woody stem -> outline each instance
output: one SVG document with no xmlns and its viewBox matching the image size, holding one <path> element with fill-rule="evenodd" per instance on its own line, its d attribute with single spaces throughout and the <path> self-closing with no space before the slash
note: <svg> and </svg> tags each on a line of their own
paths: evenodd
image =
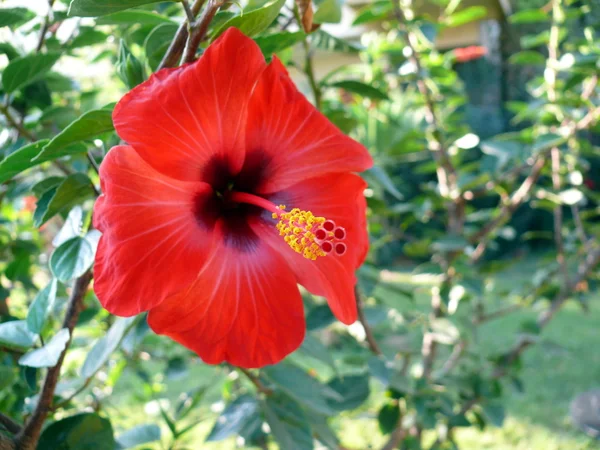
<svg viewBox="0 0 600 450">
<path fill-rule="evenodd" d="M 269 201 L 259 196 L 247 193 L 234 191 L 228 194 L 227 198 L 232 201 L 238 203 L 244 203 L 254 205 L 262 208 L 273 213 L 279 214 L 282 212 L 276 205 Z"/>
</svg>

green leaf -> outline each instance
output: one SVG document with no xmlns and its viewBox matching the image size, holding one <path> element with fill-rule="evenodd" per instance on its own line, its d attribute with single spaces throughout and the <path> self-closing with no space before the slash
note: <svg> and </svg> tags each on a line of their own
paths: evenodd
<svg viewBox="0 0 600 450">
<path fill-rule="evenodd" d="M 327 422 L 327 417 L 316 414 L 310 414 L 307 418 L 309 422 L 310 427 L 314 435 L 317 439 L 320 442 L 326 447 L 331 450 L 339 450 L 340 446 L 339 442 L 335 434 L 331 429 Z"/>
<path fill-rule="evenodd" d="M 38 368 L 50 367 L 54 367 L 57 363 L 70 338 L 70 334 L 68 328 L 63 328 L 46 344 L 41 348 L 28 352 L 19 359 L 19 365 Z"/>
<path fill-rule="evenodd" d="M 368 375 L 346 375 L 346 376 L 335 378 L 328 383 L 328 386 L 340 395 L 341 400 L 329 399 L 327 401 L 330 406 L 337 411 L 341 411 L 354 409 L 364 403 L 369 396 L 370 392 L 369 385 L 369 379 Z"/>
<path fill-rule="evenodd" d="M 511 55 L 508 60 L 510 64 L 525 65 L 544 65 L 546 60 L 544 56 L 540 53 L 536 51 L 522 51 Z"/>
<path fill-rule="evenodd" d="M 34 216 L 34 224 L 38 227 L 57 214 L 68 211 L 75 206 L 94 196 L 95 194 L 91 180 L 84 173 L 74 173 L 66 178 L 54 191 L 50 190 L 43 194 L 38 203 Z"/>
<path fill-rule="evenodd" d="M 317 30 L 311 34 L 310 37 L 313 45 L 318 48 L 327 51 L 349 53 L 357 53 L 364 49 L 361 46 L 350 43 L 342 39 L 336 37 L 322 30 Z"/>
<path fill-rule="evenodd" d="M 384 92 L 374 87 L 364 83 L 354 80 L 344 80 L 328 84 L 328 87 L 341 88 L 349 92 L 353 93 L 369 98 L 376 100 L 389 100 L 388 95 Z"/>
<path fill-rule="evenodd" d="M 277 17 L 281 9 L 285 3 L 285 0 L 275 0 L 266 4 L 262 7 L 235 17 L 229 20 L 216 32 L 212 38 L 213 41 L 226 30 L 231 27 L 237 27 L 241 32 L 250 37 L 257 35 L 266 29 Z"/>
<path fill-rule="evenodd" d="M 161 428 L 154 424 L 145 424 L 136 426 L 122 433 L 116 437 L 116 442 L 122 449 L 132 448 L 144 444 L 152 442 L 159 441 L 161 437 Z"/>
<path fill-rule="evenodd" d="M 36 334 L 32 333 L 29 329 L 25 320 L 20 320 L 16 321 L 11 321 L 0 324 L 0 344 L 11 348 L 22 349 L 26 349 L 30 347 L 34 344 L 36 338 Z"/>
<path fill-rule="evenodd" d="M 541 135 L 537 137 L 531 149 L 532 152 L 535 153 L 541 152 L 550 149 L 550 148 L 560 146 L 568 140 L 565 137 L 558 134 L 552 133 L 547 133 Z"/>
<path fill-rule="evenodd" d="M 115 450 L 116 443 L 114 439 L 112 427 L 109 421 L 95 413 L 84 413 L 74 415 L 52 423 L 44 429 L 36 449 L 77 450 Z"/>
<path fill-rule="evenodd" d="M 400 410 L 397 404 L 389 402 L 383 405 L 383 407 L 379 410 L 377 418 L 380 430 L 384 435 L 392 432 L 398 425 L 398 421 L 400 417 Z"/>
<path fill-rule="evenodd" d="M 42 158 L 46 160 L 54 159 L 63 155 L 64 148 L 76 143 L 93 138 L 105 132 L 113 131 L 114 127 L 112 121 L 112 112 L 113 106 L 110 105 L 100 109 L 89 111 L 85 113 L 74 121 L 57 135 L 48 143 L 44 146 L 37 158 Z"/>
<path fill-rule="evenodd" d="M 19 7 L 13 8 L 0 8 L 0 28 L 7 26 L 10 26 L 23 23 L 28 21 L 35 17 L 35 13 L 25 8 Z"/>
<path fill-rule="evenodd" d="M 97 0 L 72 0 L 69 8 L 68 15 L 70 16 L 91 17 L 102 16 L 124 10 L 139 6 L 156 3 L 160 0 L 121 0 L 117 1 Z"/>
<path fill-rule="evenodd" d="M 265 58 L 269 58 L 272 55 L 288 48 L 303 40 L 305 36 L 305 32 L 300 31 L 296 32 L 285 32 L 270 34 L 271 35 L 257 37 L 255 40 L 259 46 Z"/>
<path fill-rule="evenodd" d="M 80 27 L 79 32 L 75 38 L 70 43 L 68 48 L 71 49 L 83 47 L 93 45 L 106 43 L 109 36 L 105 33 L 101 31 L 97 30 L 92 27 Z"/>
<path fill-rule="evenodd" d="M 144 45 L 147 60 L 150 67 L 154 72 L 157 69 L 176 32 L 177 32 L 178 26 L 170 23 L 162 23 L 155 27 L 148 35 L 145 40 Z"/>
<path fill-rule="evenodd" d="M 315 23 L 339 23 L 342 18 L 342 8 L 343 2 L 339 0 L 325 0 L 320 3 L 317 10 L 314 15 L 313 19 Z"/>
<path fill-rule="evenodd" d="M 53 278 L 49 284 L 37 294 L 29 309 L 26 321 L 29 329 L 32 332 L 38 334 L 40 333 L 44 325 L 49 312 L 52 308 L 56 297 L 57 285 L 57 280 Z"/>
<path fill-rule="evenodd" d="M 376 182 L 382 186 L 387 192 L 400 201 L 404 200 L 404 196 L 396 187 L 394 183 L 391 179 L 387 173 L 382 167 L 376 165 L 369 169 L 368 169 L 366 173 L 373 176 Z"/>
<path fill-rule="evenodd" d="M 323 390 L 324 386 L 317 380 L 306 373 L 297 367 L 286 363 L 282 363 L 277 365 L 264 368 L 264 372 L 274 384 L 275 384 L 285 393 L 300 403 L 317 412 L 327 415 L 333 414 L 333 410 L 329 405 L 323 394 Z"/>
<path fill-rule="evenodd" d="M 217 419 L 217 420 L 211 431 L 205 441 L 217 441 L 225 439 L 235 434 L 239 434 L 258 413 L 259 404 L 254 397 L 247 395 L 242 395 L 229 404 Z"/>
<path fill-rule="evenodd" d="M 132 10 L 130 11 L 123 11 L 103 16 L 95 21 L 97 25 L 128 25 L 132 24 L 151 25 L 157 25 L 167 23 L 175 24 L 175 22 L 170 18 L 151 11 L 137 10 Z"/>
<path fill-rule="evenodd" d="M 450 27 L 457 27 L 468 23 L 473 21 L 482 19 L 486 17 L 487 13 L 487 9 L 483 6 L 472 6 L 464 9 L 449 16 L 444 19 L 444 24 Z"/>
<path fill-rule="evenodd" d="M 382 1 L 377 1 L 369 5 L 362 8 L 358 11 L 357 15 L 352 24 L 354 26 L 360 25 L 372 22 L 380 21 L 385 19 L 392 13 L 393 7 L 391 2 L 387 0 Z"/>
<path fill-rule="evenodd" d="M 268 396 L 268 398 L 260 404 L 266 419 L 270 427 L 272 435 L 279 444 L 281 449 L 306 450 L 313 450 L 313 442 L 311 429 L 304 412 L 296 402 L 287 396 L 280 394 Z"/>
<path fill-rule="evenodd" d="M 135 319 L 135 317 L 118 318 L 104 336 L 98 340 L 88 354 L 81 369 L 80 377 L 88 378 L 94 375 L 108 360 L 113 352 L 119 347 L 120 343 L 129 327 Z"/>
<path fill-rule="evenodd" d="M 524 9 L 516 12 L 507 19 L 512 24 L 526 24 L 544 22 L 548 22 L 550 19 L 550 15 L 545 12 L 541 9 Z"/>
<path fill-rule="evenodd" d="M 317 305 L 309 311 L 306 318 L 306 322 L 307 330 L 310 331 L 317 330 L 325 327 L 336 321 L 328 305 Z"/>
<path fill-rule="evenodd" d="M 66 241 L 55 250 L 50 258 L 50 267 L 53 273 L 60 281 L 65 282 L 80 276 L 92 265 L 94 257 L 94 248 L 91 242 L 87 238 L 78 236 Z"/>
<path fill-rule="evenodd" d="M 334 361 L 331 355 L 330 350 L 315 337 L 313 335 L 307 334 L 301 346 L 298 351 L 303 353 L 310 357 L 323 362 L 330 366 L 332 369 L 336 370 Z"/>
<path fill-rule="evenodd" d="M 468 241 L 464 237 L 460 236 L 453 235 L 449 235 L 444 237 L 433 242 L 431 245 L 432 250 L 436 252 L 442 252 L 444 253 L 463 250 L 467 246 L 469 245 Z"/>
<path fill-rule="evenodd" d="M 38 53 L 16 58 L 10 61 L 2 73 L 2 83 L 4 91 L 10 93 L 18 89 L 42 78 L 52 67 L 56 63 L 62 54 L 58 52 L 50 52 L 45 54 Z"/>
<path fill-rule="evenodd" d="M 505 411 L 503 406 L 498 402 L 487 402 L 482 405 L 482 409 L 485 416 L 494 426 L 500 427 L 503 425 L 505 417 Z"/>
<path fill-rule="evenodd" d="M 75 206 L 69 213 L 66 220 L 64 224 L 52 241 L 52 245 L 55 247 L 59 246 L 67 240 L 80 235 L 82 230 L 83 222 L 83 209 L 79 206 Z"/>
</svg>

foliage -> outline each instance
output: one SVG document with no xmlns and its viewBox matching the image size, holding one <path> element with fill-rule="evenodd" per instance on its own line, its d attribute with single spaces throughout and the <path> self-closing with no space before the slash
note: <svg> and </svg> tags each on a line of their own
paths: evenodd
<svg viewBox="0 0 600 450">
<path fill-rule="evenodd" d="M 305 294 L 308 336 L 301 347 L 280 364 L 255 371 L 205 365 L 182 347 L 149 332 L 145 317 L 116 318 L 102 310 L 90 287 L 98 233 L 91 226 L 91 205 L 100 193 L 97 169 L 108 149 L 119 142 L 110 120 L 115 101 L 159 68 L 173 66 L 199 52 L 183 54 L 188 20 L 180 2 L 61 0 L 42 12 L 33 3 L 0 9 L 1 120 L 0 160 L 0 448 L 34 449 L 143 448 L 196 448 L 225 440 L 248 447 L 298 449 L 356 447 L 346 434 L 338 432 L 342 420 L 360 428 L 363 412 L 378 426 L 373 442 L 386 441 L 382 449 L 459 448 L 465 429 L 504 425 L 506 392 L 524 385 L 523 351 L 545 339 L 545 329 L 568 300 L 586 310 L 590 291 L 595 293 L 600 258 L 597 179 L 591 176 L 599 155 L 592 138 L 599 129 L 597 25 L 587 2 L 552 1 L 550 15 L 529 5 L 508 19 L 515 26 L 534 24 L 542 30 L 521 38 L 522 51 L 504 57 L 509 63 L 524 66 L 534 74 L 528 82 L 529 101 L 506 104 L 515 130 L 483 140 L 470 129 L 465 117 L 469 106 L 453 51 L 441 52 L 433 45 L 438 33 L 486 17 L 483 6 L 460 7 L 460 2 L 436 0 L 439 17 L 413 10 L 410 2 L 373 1 L 358 12 L 353 27 L 376 24 L 376 30 L 363 35 L 360 43 L 334 36 L 325 27 L 304 34 L 296 5 L 289 2 L 252 0 L 242 5 L 213 1 L 192 3 L 188 12 L 197 17 L 188 34 L 200 44 L 200 51 L 232 24 L 254 38 L 268 59 L 275 55 L 300 73 L 299 83 L 310 87 L 308 95 L 333 123 L 368 147 L 377 164 L 365 176 L 371 248 L 367 262 L 358 272 L 357 300 L 361 320 L 348 328 L 336 322 L 322 299 Z M 497 282 L 532 247 L 546 252 L 520 281 Z M 341 1 L 315 1 L 314 22 L 340 22 Z M 320 55 L 353 55 L 356 62 L 317 78 Z M 118 412 L 124 397 L 156 415 L 134 424 Z M 506 336 L 493 352 L 485 351 L 481 341 L 490 329 Z M 542 219 L 523 227 L 520 220 L 528 213 Z M 194 431 L 201 421 L 212 424 L 200 438 Z M 511 327 L 494 328 L 494 322 L 510 320 Z"/>
</svg>

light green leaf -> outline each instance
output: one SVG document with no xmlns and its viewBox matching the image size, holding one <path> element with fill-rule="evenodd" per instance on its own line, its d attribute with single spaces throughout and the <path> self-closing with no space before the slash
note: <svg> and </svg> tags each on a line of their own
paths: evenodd
<svg viewBox="0 0 600 450">
<path fill-rule="evenodd" d="M 384 19 L 390 15 L 393 9 L 393 4 L 387 0 L 382 1 L 377 1 L 362 8 L 358 11 L 357 15 L 352 24 L 354 26 L 360 25 L 373 22 L 379 21 Z"/>
<path fill-rule="evenodd" d="M 545 12 L 541 9 L 524 9 L 516 12 L 508 18 L 509 22 L 513 24 L 524 24 L 544 22 L 548 22 L 550 19 L 550 15 Z"/>
<path fill-rule="evenodd" d="M 336 370 L 335 364 L 330 351 L 322 342 L 311 334 L 307 334 L 301 346 L 298 351 L 305 354 L 310 357 L 323 362 L 328 365 L 334 370 Z"/>
<path fill-rule="evenodd" d="M 117 1 L 97 0 L 72 0 L 69 8 L 68 15 L 70 16 L 91 17 L 102 16 L 124 10 L 139 6 L 156 3 L 160 0 L 121 0 Z"/>
<path fill-rule="evenodd" d="M 0 8 L 0 28 L 7 26 L 10 26 L 23 23 L 35 17 L 35 13 L 25 8 L 19 7 L 14 8 Z"/>
<path fill-rule="evenodd" d="M 473 21 L 482 19 L 486 17 L 487 13 L 487 9 L 483 6 L 472 6 L 464 9 L 449 16 L 445 18 L 444 23 L 446 25 L 449 27 L 457 27 L 468 23 Z"/>
<path fill-rule="evenodd" d="M 129 11 L 124 11 L 118 12 L 101 17 L 96 20 L 96 25 L 129 25 L 133 24 L 150 25 L 157 25 L 165 23 L 170 23 L 172 24 L 177 23 L 170 18 L 151 11 L 137 10 L 131 10 Z"/>
<path fill-rule="evenodd" d="M 29 309 L 26 321 L 28 326 L 29 330 L 36 334 L 40 333 L 44 325 L 49 312 L 52 308 L 56 297 L 57 285 L 57 280 L 53 278 L 49 284 L 37 294 Z"/>
<path fill-rule="evenodd" d="M 16 321 L 11 321 L 0 324 L 0 344 L 11 348 L 22 349 L 26 349 L 30 347 L 34 344 L 36 338 L 36 334 L 32 333 L 29 329 L 25 320 L 20 320 Z"/>
<path fill-rule="evenodd" d="M 34 215 L 34 224 L 38 227 L 57 214 L 69 211 L 73 207 L 94 196 L 95 194 L 91 180 L 84 173 L 74 173 L 66 178 L 54 191 L 50 190 L 43 194 L 39 200 Z"/>
<path fill-rule="evenodd" d="M 303 40 L 305 36 L 305 32 L 300 31 L 296 32 L 285 32 L 270 34 L 271 35 L 257 37 L 255 40 L 261 49 L 265 58 L 267 58 L 274 54 L 284 50 Z"/>
<path fill-rule="evenodd" d="M 154 424 L 145 424 L 143 425 L 136 426 L 122 433 L 116 437 L 116 442 L 124 449 L 133 448 L 143 444 L 159 441 L 161 437 L 161 428 Z"/>
<path fill-rule="evenodd" d="M 94 257 L 94 248 L 91 242 L 84 237 L 77 236 L 66 241 L 54 251 L 50 259 L 50 267 L 53 273 L 60 281 L 65 282 L 80 276 L 92 265 Z"/>
<path fill-rule="evenodd" d="M 338 38 L 322 30 L 317 30 L 311 34 L 310 37 L 313 45 L 318 48 L 327 51 L 349 53 L 357 53 L 364 49 L 359 45 L 345 41 L 345 40 Z"/>
<path fill-rule="evenodd" d="M 42 78 L 52 67 L 56 63 L 62 54 L 58 52 L 51 52 L 44 54 L 38 53 L 12 59 L 5 68 L 2 74 L 2 83 L 4 91 L 10 93 L 18 89 Z"/>
<path fill-rule="evenodd" d="M 62 156 L 62 152 L 64 148 L 75 143 L 93 138 L 103 133 L 114 130 L 112 119 L 112 113 L 113 105 L 109 105 L 101 109 L 89 111 L 85 113 L 74 121 L 57 135 L 48 143 L 44 146 L 37 158 L 41 158 L 48 160 Z"/>
<path fill-rule="evenodd" d="M 117 349 L 128 329 L 135 319 L 135 317 L 118 318 L 107 332 L 105 336 L 99 339 L 94 345 L 88 354 L 81 369 L 81 377 L 88 378 L 94 375 L 108 360 L 113 352 Z"/>
<path fill-rule="evenodd" d="M 266 4 L 262 7 L 252 11 L 246 12 L 227 21 L 212 37 L 213 41 L 230 27 L 237 27 L 241 32 L 250 37 L 256 36 L 267 28 L 277 17 L 281 9 L 285 3 L 285 0 L 275 0 Z"/>
<path fill-rule="evenodd" d="M 19 359 L 19 365 L 38 368 L 50 367 L 54 367 L 57 363 L 70 338 L 70 334 L 68 328 L 63 328 L 45 345 L 38 349 L 28 352 Z"/>
<path fill-rule="evenodd" d="M 508 60 L 510 64 L 527 65 L 545 65 L 545 57 L 541 53 L 534 51 L 522 51 L 511 55 Z"/>
<path fill-rule="evenodd" d="M 339 0 L 325 0 L 320 3 L 317 10 L 314 15 L 313 19 L 315 23 L 340 23 L 342 16 L 342 8 L 343 2 Z"/>
</svg>

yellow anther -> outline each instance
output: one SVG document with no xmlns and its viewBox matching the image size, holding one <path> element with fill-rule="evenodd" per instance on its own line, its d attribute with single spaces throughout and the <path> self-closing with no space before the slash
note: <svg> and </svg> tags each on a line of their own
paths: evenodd
<svg viewBox="0 0 600 450">
<path fill-rule="evenodd" d="M 285 205 L 281 205 L 277 208 L 283 212 L 278 214 L 274 213 L 273 218 L 279 218 L 276 228 L 284 238 L 284 240 L 293 250 L 310 260 L 315 260 L 320 256 L 325 256 L 326 254 L 320 247 L 316 240 L 315 231 L 327 220 L 323 217 L 316 217 L 309 211 L 305 211 L 295 208 L 288 212 L 285 211 Z"/>
</svg>

